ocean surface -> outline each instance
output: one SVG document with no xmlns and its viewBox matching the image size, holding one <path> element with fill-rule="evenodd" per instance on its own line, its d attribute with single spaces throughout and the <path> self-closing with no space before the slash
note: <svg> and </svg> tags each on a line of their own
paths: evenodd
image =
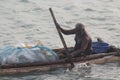
<svg viewBox="0 0 120 80">
<path fill-rule="evenodd" d="M 53 10 L 55 15 L 58 22 L 61 26 L 62 27 L 66 29 L 70 29 L 74 28 L 75 24 L 79 22 L 84 24 L 86 27 L 86 29 L 94 41 L 96 41 L 96 38 L 99 37 L 103 39 L 105 41 L 117 47 L 120 47 L 120 0 L 0 0 L 0 47 L 7 45 L 17 45 L 23 43 L 31 43 L 35 44 L 41 40 L 42 44 L 50 48 L 59 48 L 63 47 L 50 14 L 49 10 L 50 6 Z M 53 70 L 55 71 L 41 72 L 37 72 L 25 74 L 17 75 L 12 75 L 0 76 L 0 80 L 120 80 L 120 62 L 119 61 L 97 65 L 92 63 L 91 67 L 90 72 L 80 71 L 82 70 L 74 71 L 67 71 L 63 69 Z M 67 44 L 67 46 L 74 46 L 74 35 L 72 35 L 68 36 L 64 35 L 65 40 Z"/>
</svg>

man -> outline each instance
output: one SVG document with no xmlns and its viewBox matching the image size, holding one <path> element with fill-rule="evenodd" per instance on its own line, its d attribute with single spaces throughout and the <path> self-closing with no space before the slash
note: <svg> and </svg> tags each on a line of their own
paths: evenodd
<svg viewBox="0 0 120 80">
<path fill-rule="evenodd" d="M 71 34 L 75 34 L 75 44 L 74 49 L 71 55 L 73 57 L 81 56 L 84 55 L 82 56 L 88 55 L 92 53 L 92 41 L 91 37 L 90 37 L 85 29 L 85 26 L 81 23 L 77 23 L 74 29 L 68 30 L 66 30 L 62 28 L 59 26 L 60 31 L 64 34 L 69 35 Z"/>
</svg>

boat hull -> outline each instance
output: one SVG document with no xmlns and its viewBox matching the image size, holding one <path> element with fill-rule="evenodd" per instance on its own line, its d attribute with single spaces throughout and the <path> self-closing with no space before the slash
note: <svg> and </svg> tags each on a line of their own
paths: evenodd
<svg viewBox="0 0 120 80">
<path fill-rule="evenodd" d="M 71 66 L 68 60 L 66 59 L 58 61 L 55 62 L 47 63 L 31 63 L 27 64 L 15 65 L 7 65 L 1 66 L 0 73 L 0 75 L 13 74 L 21 73 L 25 73 L 37 71 L 45 71 L 52 70 L 58 68 L 69 68 Z M 91 55 L 85 56 L 87 57 L 82 57 L 72 58 L 72 61 L 76 64 L 83 63 L 98 64 L 109 62 L 116 61 L 120 60 L 120 57 L 118 56 L 114 56 L 118 54 L 117 52 L 112 52 L 110 53 L 103 53 Z"/>
</svg>

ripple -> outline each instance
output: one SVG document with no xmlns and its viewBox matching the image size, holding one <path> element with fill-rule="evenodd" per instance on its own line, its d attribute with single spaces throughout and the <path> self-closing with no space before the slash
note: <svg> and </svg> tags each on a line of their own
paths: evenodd
<svg viewBox="0 0 120 80">
<path fill-rule="evenodd" d="M 94 17 L 96 18 L 92 18 L 90 19 L 101 21 L 105 21 L 107 19 L 103 17 L 104 18 L 100 17 Z"/>
<path fill-rule="evenodd" d="M 40 8 L 37 7 L 32 10 L 34 11 L 40 11 L 44 9 Z"/>
<path fill-rule="evenodd" d="M 31 24 L 25 24 L 23 25 L 19 26 L 26 29 L 29 28 L 27 29 L 34 28 L 32 27 L 36 25 Z"/>
<path fill-rule="evenodd" d="M 108 31 L 116 31 L 118 29 L 112 28 L 108 28 Z"/>
<path fill-rule="evenodd" d="M 86 8 L 85 11 L 90 11 L 91 12 L 96 11 L 90 8 Z"/>
<path fill-rule="evenodd" d="M 20 0 L 20 2 L 27 3 L 31 2 L 28 0 Z"/>
<path fill-rule="evenodd" d="M 67 6 L 69 7 L 65 7 L 62 9 L 67 10 L 73 10 L 74 8 L 74 6 Z"/>
<path fill-rule="evenodd" d="M 120 37 L 120 34 L 118 34 L 114 36 L 119 37 Z"/>
</svg>

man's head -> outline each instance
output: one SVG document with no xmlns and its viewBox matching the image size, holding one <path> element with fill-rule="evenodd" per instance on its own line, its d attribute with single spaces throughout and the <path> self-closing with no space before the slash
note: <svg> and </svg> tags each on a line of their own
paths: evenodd
<svg viewBox="0 0 120 80">
<path fill-rule="evenodd" d="M 85 27 L 82 23 L 78 23 L 75 25 L 77 32 L 78 30 L 81 34 L 82 36 L 86 31 L 85 32 Z"/>
<path fill-rule="evenodd" d="M 81 23 L 77 23 L 76 25 L 76 29 L 77 27 L 80 28 L 85 26 Z"/>
</svg>

